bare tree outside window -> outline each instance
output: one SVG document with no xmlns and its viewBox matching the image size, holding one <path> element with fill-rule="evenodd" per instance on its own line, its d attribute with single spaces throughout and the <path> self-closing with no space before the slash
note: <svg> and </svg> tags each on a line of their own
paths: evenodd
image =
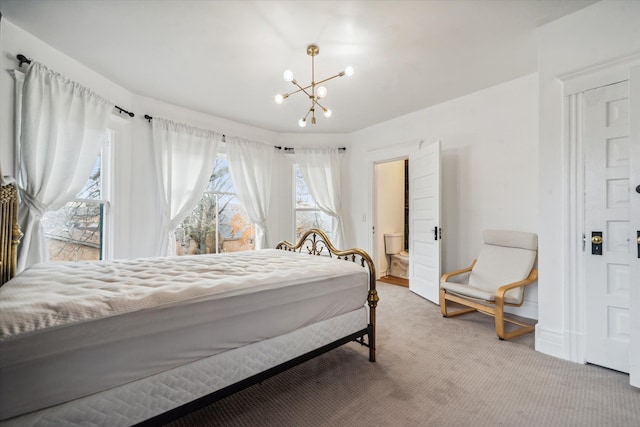
<svg viewBox="0 0 640 427">
<path fill-rule="evenodd" d="M 182 222 L 176 230 L 176 253 L 180 255 L 231 252 L 255 249 L 255 228 L 237 197 L 230 176 L 228 164 L 225 158 L 217 157 L 216 162 L 206 190 L 198 204 L 194 209 Z"/>
</svg>

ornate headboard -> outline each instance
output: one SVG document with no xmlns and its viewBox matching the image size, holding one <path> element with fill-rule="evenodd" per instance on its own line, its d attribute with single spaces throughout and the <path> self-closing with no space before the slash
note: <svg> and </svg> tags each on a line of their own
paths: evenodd
<svg viewBox="0 0 640 427">
<path fill-rule="evenodd" d="M 20 229 L 17 222 L 18 204 L 18 195 L 15 183 L 9 183 L 0 187 L 0 285 L 2 285 L 14 276 L 16 272 L 17 254 L 17 246 L 22 236 Z"/>
</svg>

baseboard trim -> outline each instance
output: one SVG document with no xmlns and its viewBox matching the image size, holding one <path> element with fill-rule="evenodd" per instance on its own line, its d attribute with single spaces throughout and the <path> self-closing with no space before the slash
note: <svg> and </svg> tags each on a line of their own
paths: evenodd
<svg viewBox="0 0 640 427">
<path fill-rule="evenodd" d="M 548 355 L 567 360 L 565 349 L 565 337 L 563 332 L 546 329 L 537 324 L 535 331 L 535 350 Z"/>
</svg>

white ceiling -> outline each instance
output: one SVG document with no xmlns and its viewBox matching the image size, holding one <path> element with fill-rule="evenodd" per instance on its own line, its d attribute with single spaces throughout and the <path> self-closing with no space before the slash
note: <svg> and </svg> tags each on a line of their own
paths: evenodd
<svg viewBox="0 0 640 427">
<path fill-rule="evenodd" d="M 46 0 L 0 0 L 0 10 L 4 18 L 132 92 L 198 111 L 279 132 L 350 132 L 537 71 L 536 27 L 591 4 L 594 0 L 458 0 L 404 1 L 304 1 Z M 274 102 L 274 95 L 294 88 L 281 77 L 284 69 L 291 69 L 299 82 L 307 85 L 311 79 L 311 61 L 305 50 L 309 43 L 319 44 L 320 53 L 316 58 L 316 80 L 334 75 L 350 64 L 356 70 L 353 77 L 336 79 L 326 83 L 328 91 L 324 104 L 334 112 L 329 120 L 320 114 L 315 125 L 300 129 L 296 122 L 309 109 L 309 99 L 298 93 L 279 105 Z"/>
</svg>

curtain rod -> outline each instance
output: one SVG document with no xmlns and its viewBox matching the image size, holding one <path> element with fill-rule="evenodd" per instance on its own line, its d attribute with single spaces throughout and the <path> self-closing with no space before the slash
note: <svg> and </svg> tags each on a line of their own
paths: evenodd
<svg viewBox="0 0 640 427">
<path fill-rule="evenodd" d="M 152 119 L 153 121 L 153 117 L 147 114 L 145 114 L 144 117 L 150 124 L 151 122 Z M 223 142 L 225 142 L 226 136 L 225 134 L 222 134 L 222 138 Z"/>
<path fill-rule="evenodd" d="M 273 146 L 279 150 L 281 150 L 288 151 L 292 153 L 294 152 L 295 148 L 291 147 L 284 147 L 277 145 Z M 147 114 L 145 114 L 144 117 L 150 124 L 152 119 L 154 118 Z M 338 150 L 343 151 L 347 151 L 347 147 L 338 147 Z M 225 140 L 227 136 L 224 134 L 222 134 L 222 141 L 225 142 L 227 141 Z"/>
<path fill-rule="evenodd" d="M 286 151 L 290 152 L 294 152 L 295 148 L 291 147 L 273 146 L 277 149 Z M 153 121 L 153 117 L 145 113 L 144 117 L 150 124 L 152 119 Z M 338 150 L 342 151 L 346 151 L 346 147 L 338 147 Z M 224 143 L 225 141 L 226 135 L 222 134 Z"/>
<path fill-rule="evenodd" d="M 15 57 L 18 59 L 19 63 L 19 68 L 20 66 L 21 68 L 24 63 L 31 64 L 32 61 L 24 55 L 23 54 L 19 54 Z M 113 107 L 118 110 L 119 113 L 124 113 L 130 116 L 130 117 L 134 117 L 135 115 L 134 113 L 126 110 L 116 105 Z"/>
<path fill-rule="evenodd" d="M 287 147 L 275 146 L 275 148 L 279 149 L 283 149 L 285 151 L 292 152 L 296 151 L 294 147 Z M 345 147 L 338 147 L 336 148 L 340 151 L 345 151 L 348 149 Z"/>
</svg>

